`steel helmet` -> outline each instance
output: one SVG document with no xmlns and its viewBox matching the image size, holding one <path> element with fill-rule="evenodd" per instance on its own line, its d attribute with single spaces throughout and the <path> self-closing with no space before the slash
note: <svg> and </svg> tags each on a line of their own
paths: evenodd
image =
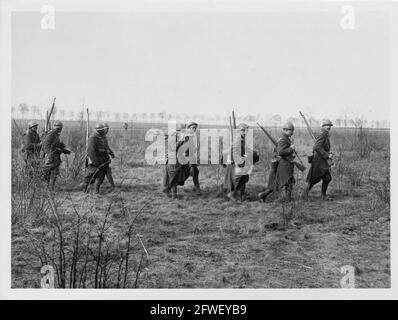
<svg viewBox="0 0 398 320">
<path fill-rule="evenodd" d="M 241 130 L 245 130 L 249 129 L 249 126 L 248 125 L 244 123 L 240 123 L 237 128 Z"/>
<path fill-rule="evenodd" d="M 33 121 L 32 121 L 28 123 L 28 128 L 30 129 L 34 127 L 38 126 L 38 123 L 37 123 Z"/>
<path fill-rule="evenodd" d="M 284 124 L 283 129 L 294 130 L 295 130 L 295 128 L 292 122 L 288 121 Z"/>
<path fill-rule="evenodd" d="M 197 126 L 199 125 L 195 122 L 190 122 L 187 126 L 187 128 L 189 128 L 193 126 L 199 127 Z"/>
<path fill-rule="evenodd" d="M 104 124 L 96 124 L 95 127 L 96 132 L 97 131 L 101 131 L 105 129 L 105 128 Z"/>
<path fill-rule="evenodd" d="M 332 122 L 330 122 L 332 121 L 328 119 L 324 119 L 322 122 L 322 127 L 325 126 L 333 126 Z"/>
<path fill-rule="evenodd" d="M 186 127 L 186 125 L 184 124 L 178 124 L 176 127 L 176 131 L 181 131 L 185 129 Z"/>
<path fill-rule="evenodd" d="M 53 126 L 55 128 L 63 128 L 63 123 L 60 121 L 56 121 Z"/>
</svg>

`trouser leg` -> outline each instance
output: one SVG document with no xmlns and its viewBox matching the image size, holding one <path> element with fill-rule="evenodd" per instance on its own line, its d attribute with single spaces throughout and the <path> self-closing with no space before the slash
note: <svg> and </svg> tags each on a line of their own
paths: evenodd
<svg viewBox="0 0 398 320">
<path fill-rule="evenodd" d="M 245 193 L 246 183 L 248 182 L 249 178 L 248 176 L 241 176 L 239 180 L 236 187 L 234 194 L 236 196 L 238 196 L 238 194 L 242 201 Z"/>
<path fill-rule="evenodd" d="M 325 197 L 326 197 L 326 194 L 328 186 L 332 179 L 330 172 L 327 172 L 322 178 L 322 189 L 321 187 L 322 192 L 322 196 Z"/>
<path fill-rule="evenodd" d="M 52 170 L 49 175 L 48 185 L 52 191 L 55 187 L 55 183 L 58 175 L 56 171 L 57 170 Z"/>
<path fill-rule="evenodd" d="M 285 187 L 285 200 L 288 202 L 290 202 L 292 199 L 293 184 L 294 185 L 292 182 L 289 182 Z"/>
<path fill-rule="evenodd" d="M 195 188 L 200 189 L 199 174 L 199 168 L 198 170 L 197 166 L 193 166 L 191 169 L 194 184 Z"/>
<path fill-rule="evenodd" d="M 95 193 L 99 193 L 100 187 L 104 180 L 106 174 L 107 168 L 101 168 L 97 173 L 95 177 Z"/>
<path fill-rule="evenodd" d="M 177 186 L 175 185 L 171 187 L 171 193 L 172 199 L 176 199 L 177 197 Z"/>
<path fill-rule="evenodd" d="M 169 185 L 169 177 L 166 167 L 164 169 L 163 176 L 163 180 L 162 191 L 168 195 L 169 195 L 171 191 Z"/>
<path fill-rule="evenodd" d="M 115 188 L 114 180 L 113 179 L 111 167 L 108 166 L 106 170 L 106 175 L 107 179 L 110 184 L 112 188 Z"/>
<path fill-rule="evenodd" d="M 304 190 L 302 197 L 305 200 L 309 199 L 308 198 L 309 193 L 311 189 L 312 189 L 314 185 L 310 183 L 307 183 L 307 184 Z"/>
</svg>

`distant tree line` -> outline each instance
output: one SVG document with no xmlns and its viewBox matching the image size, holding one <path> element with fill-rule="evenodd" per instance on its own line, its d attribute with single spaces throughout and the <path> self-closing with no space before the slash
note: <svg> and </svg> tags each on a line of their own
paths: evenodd
<svg viewBox="0 0 398 320">
<path fill-rule="evenodd" d="M 194 120 L 200 123 L 217 124 L 229 123 L 228 115 L 206 114 L 192 114 L 168 113 L 164 111 L 156 113 L 149 113 L 145 112 L 139 113 L 124 113 L 99 110 L 92 109 L 91 120 L 96 121 L 136 122 L 163 122 L 167 121 L 186 122 Z M 280 126 L 286 121 L 291 121 L 296 127 L 304 126 L 304 122 L 299 116 L 295 117 L 284 118 L 278 114 L 270 114 L 266 115 L 258 114 L 251 114 L 241 115 L 237 114 L 237 121 L 250 123 L 260 122 L 267 126 Z M 335 119 L 331 119 L 336 127 L 354 127 L 389 128 L 390 124 L 389 120 L 367 120 L 361 117 L 350 117 L 344 115 Z M 25 103 L 24 102 L 11 108 L 13 118 L 44 120 L 47 109 L 34 105 L 29 106 Z M 85 116 L 83 110 L 79 112 L 65 110 L 56 106 L 53 115 L 53 119 L 76 121 L 82 120 Z M 311 126 L 316 127 L 320 126 L 322 119 L 318 119 L 307 113 L 307 118 Z"/>
</svg>

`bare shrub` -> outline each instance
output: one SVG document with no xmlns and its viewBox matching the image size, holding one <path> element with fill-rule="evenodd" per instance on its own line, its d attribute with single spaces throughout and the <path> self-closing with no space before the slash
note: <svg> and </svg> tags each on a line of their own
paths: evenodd
<svg viewBox="0 0 398 320">
<path fill-rule="evenodd" d="M 55 285 L 59 288 L 109 288 L 138 287 L 141 269 L 145 267 L 148 255 L 141 239 L 137 237 L 136 223 L 145 206 L 136 210 L 131 210 L 127 208 L 119 194 L 110 199 L 107 207 L 101 212 L 89 210 L 79 210 L 70 194 L 64 199 L 58 198 L 49 190 L 41 179 L 33 174 L 27 175 L 24 166 L 16 164 L 13 167 L 12 209 L 13 238 L 18 239 L 18 251 L 13 250 L 13 254 L 28 260 L 37 267 L 48 265 L 53 266 L 55 273 Z M 116 210 L 121 210 L 117 220 L 111 218 Z M 121 202 L 120 209 L 116 209 L 116 202 Z"/>
<path fill-rule="evenodd" d="M 373 150 L 374 150 L 374 144 L 367 130 L 365 129 L 361 126 L 359 126 L 356 133 L 356 137 L 355 150 L 359 157 L 362 159 L 368 158 Z"/>
<path fill-rule="evenodd" d="M 390 169 L 389 160 L 390 158 L 388 153 L 387 152 L 385 156 L 387 159 L 387 165 L 386 165 L 384 174 L 382 180 L 369 179 L 372 185 L 374 193 L 379 201 L 384 204 L 390 206 L 391 197 L 390 190 Z"/>
<path fill-rule="evenodd" d="M 344 168 L 344 173 L 348 178 L 351 185 L 354 186 L 358 187 L 362 185 L 363 179 L 365 175 L 366 170 L 365 170 L 358 165 L 356 162 L 349 164 Z"/>
</svg>

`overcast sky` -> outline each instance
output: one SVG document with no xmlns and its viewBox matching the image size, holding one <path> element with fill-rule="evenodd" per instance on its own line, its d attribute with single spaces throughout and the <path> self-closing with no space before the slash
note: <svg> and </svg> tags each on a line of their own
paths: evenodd
<svg viewBox="0 0 398 320">
<path fill-rule="evenodd" d="M 115 112 L 152 112 L 225 114 L 233 108 L 240 114 L 280 114 L 284 117 L 296 116 L 299 109 L 321 118 L 326 117 L 334 119 L 346 113 L 371 119 L 389 119 L 389 49 L 388 16 L 381 12 L 363 12 L 357 9 L 354 30 L 343 30 L 340 26 L 341 13 L 337 11 L 327 12 L 199 13 L 55 13 L 55 30 L 47 31 L 40 29 L 41 13 L 14 13 L 12 23 L 12 105 L 23 103 L 50 106 L 53 95 L 57 97 L 57 104 L 60 109 L 80 111 L 84 96 L 87 106 L 93 109 Z"/>
</svg>

